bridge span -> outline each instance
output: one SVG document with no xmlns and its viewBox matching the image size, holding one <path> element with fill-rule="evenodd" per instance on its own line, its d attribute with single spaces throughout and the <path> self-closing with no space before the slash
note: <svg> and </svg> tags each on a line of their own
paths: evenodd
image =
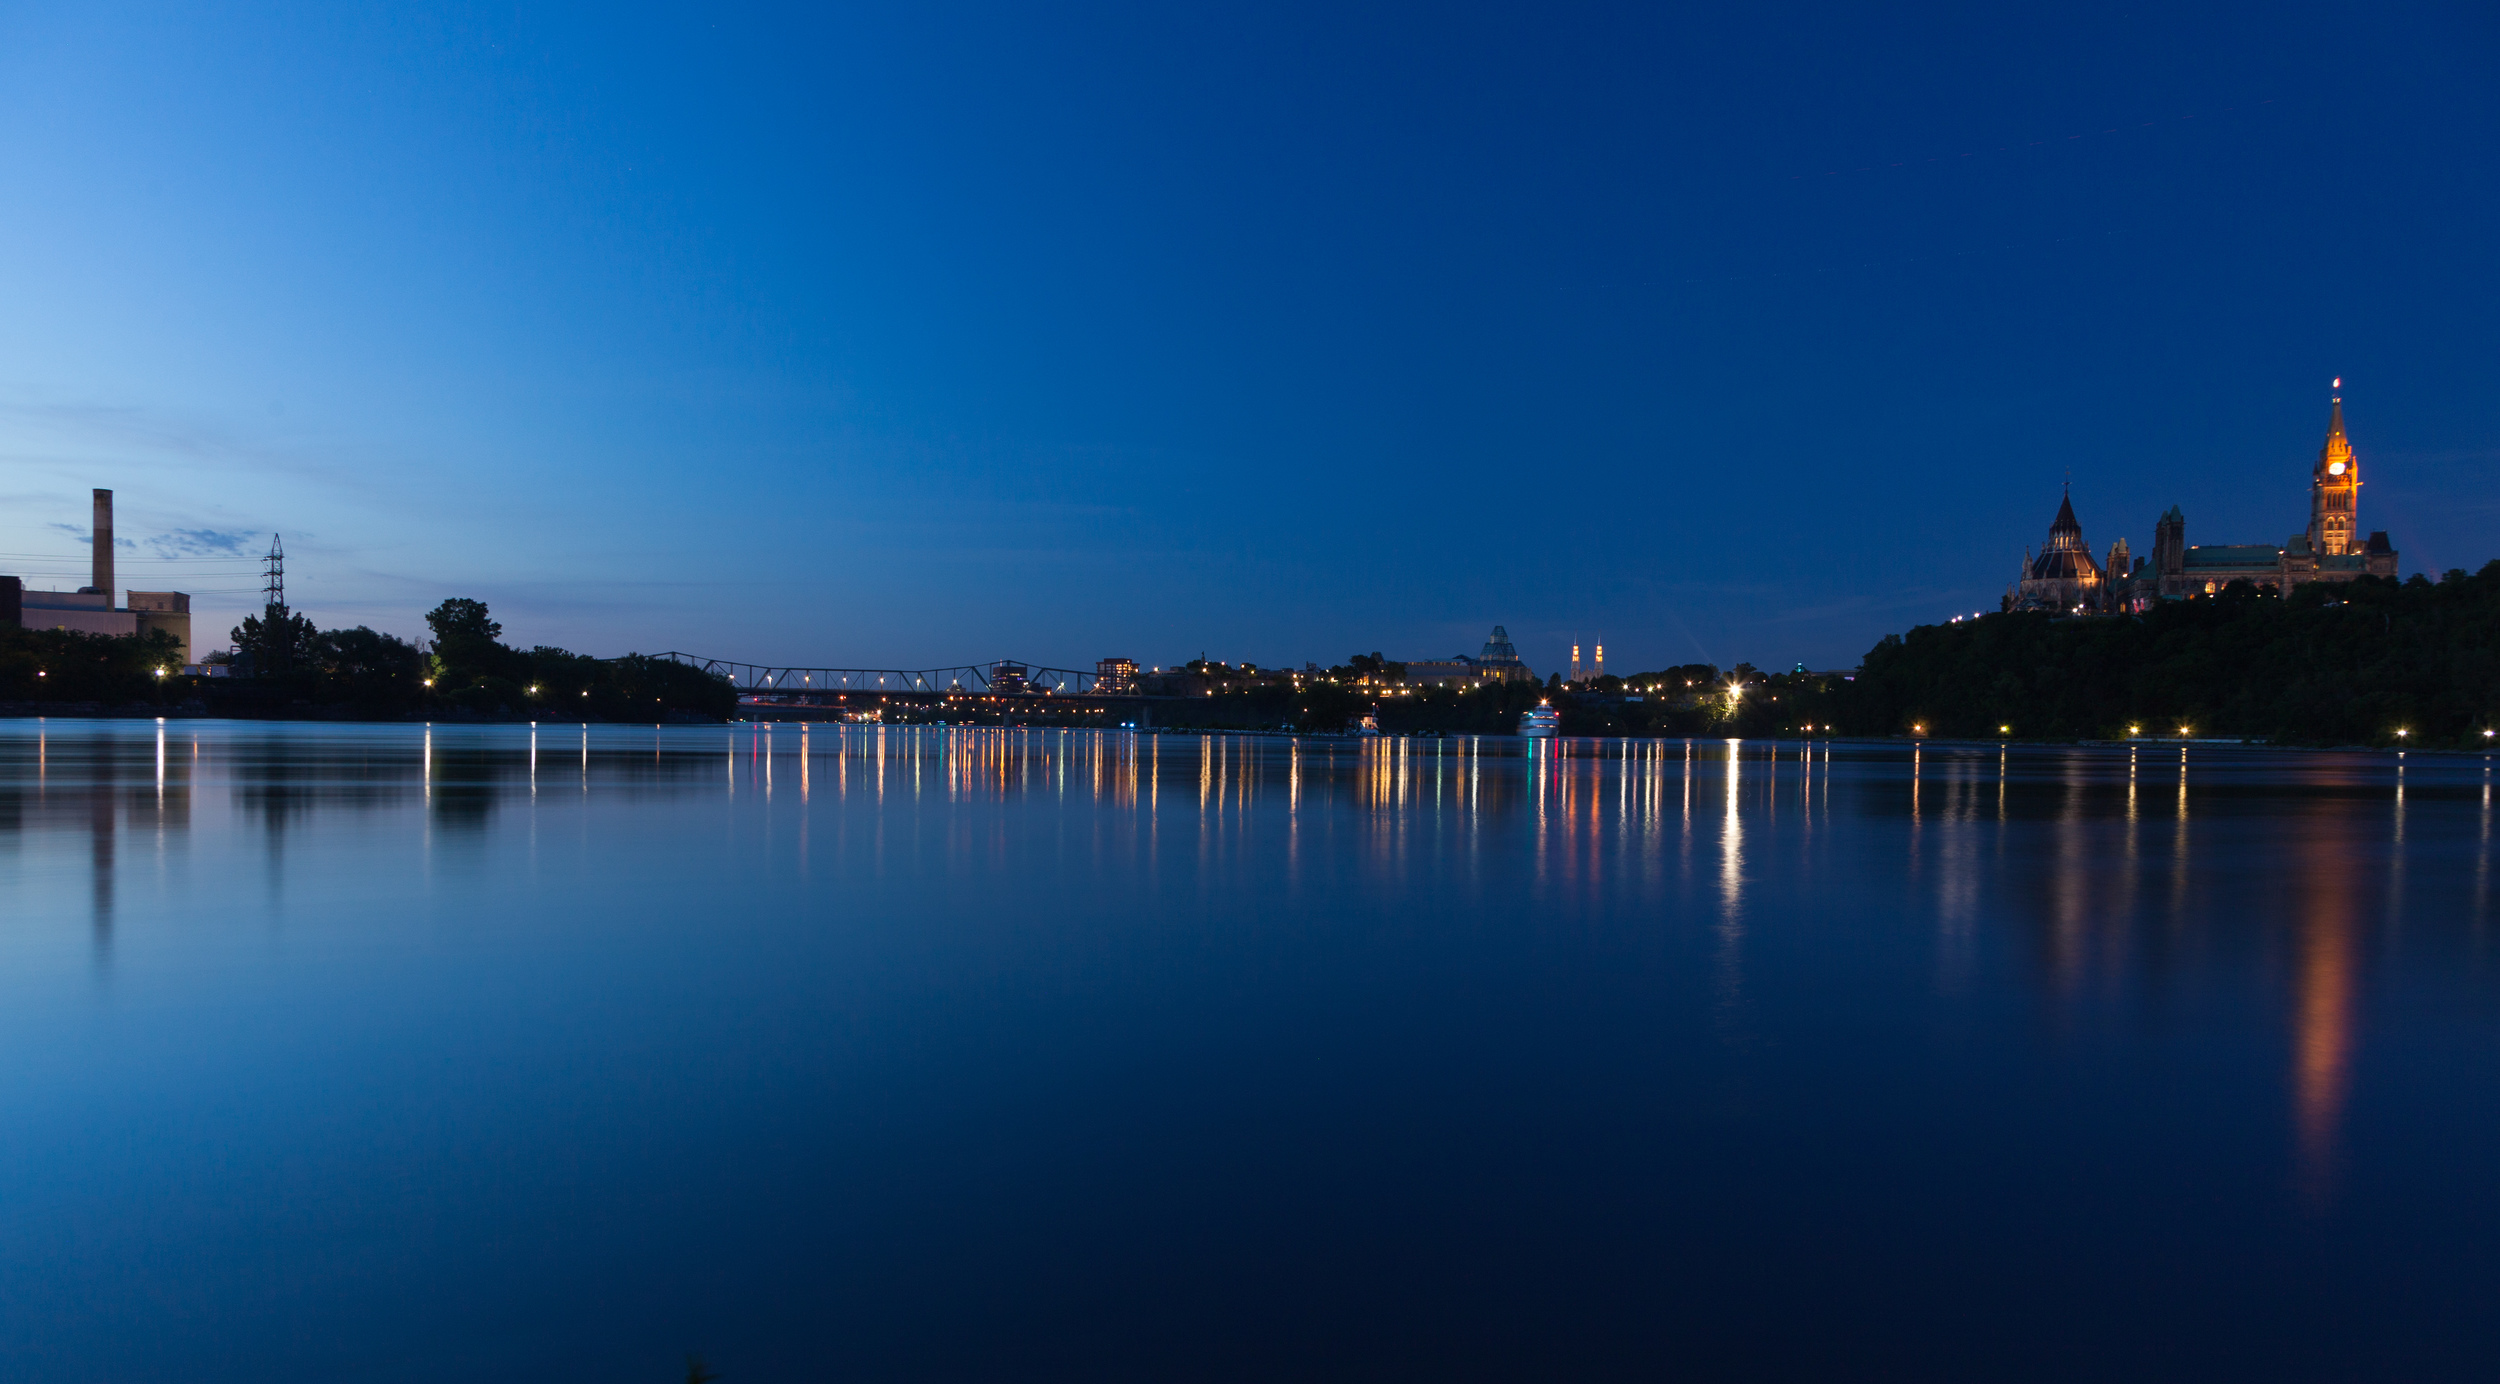
<svg viewBox="0 0 2500 1384">
<path fill-rule="evenodd" d="M 1227 699 L 1220 705 L 1193 696 L 1143 693 L 1134 682 L 1134 664 L 1111 663 L 1124 677 L 1003 660 L 929 669 L 833 668 L 758 664 L 671 651 L 653 655 L 724 678 L 738 693 L 740 718 L 754 720 L 883 720 L 890 711 L 910 721 L 933 715 L 962 723 L 1018 723 L 1151 727 L 1177 714 L 1188 726 L 1273 729 L 1271 719 L 1284 709 L 1247 699 Z"/>
<path fill-rule="evenodd" d="M 1005 660 L 921 670 L 779 666 L 710 658 L 674 651 L 653 655 L 724 677 L 743 696 L 766 696 L 797 703 L 845 701 L 863 695 L 907 698 L 1072 696 L 1139 699 L 1133 688 L 1106 686 L 1095 671 L 1064 669 Z"/>
</svg>

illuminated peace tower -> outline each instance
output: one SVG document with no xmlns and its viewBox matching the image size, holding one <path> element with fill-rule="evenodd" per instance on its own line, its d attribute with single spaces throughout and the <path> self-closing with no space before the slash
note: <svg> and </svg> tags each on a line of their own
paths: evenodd
<svg viewBox="0 0 2500 1384">
<path fill-rule="evenodd" d="M 2313 475 L 2313 506 L 2308 535 L 2312 548 L 2322 556 L 2341 557 L 2353 551 L 2359 485 L 2358 463 L 2344 430 L 2340 378 L 2336 378 L 2329 431 Z"/>
<path fill-rule="evenodd" d="M 2334 382 L 2328 433 L 2313 468 L 2309 526 L 2281 543 L 2187 544 L 2185 515 L 2174 504 L 2156 522 L 2150 559 L 2131 559 L 2124 539 L 2113 545 L 2106 568 L 2094 562 L 2069 503 L 2062 503 L 2047 546 L 2035 558 L 2027 548 L 2017 583 L 2006 592 L 2001 609 L 2090 614 L 2148 610 L 2158 600 L 2218 595 L 2239 581 L 2281 595 L 2312 582 L 2349 582 L 2365 577 L 2393 579 L 2400 573 L 2400 556 L 2383 530 L 2361 540 L 2357 526 L 2358 461 L 2345 429 L 2340 376 Z"/>
</svg>

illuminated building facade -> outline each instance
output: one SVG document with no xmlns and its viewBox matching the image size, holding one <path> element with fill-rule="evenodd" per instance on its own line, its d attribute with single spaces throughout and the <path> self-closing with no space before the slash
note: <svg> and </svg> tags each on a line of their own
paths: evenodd
<svg viewBox="0 0 2500 1384">
<path fill-rule="evenodd" d="M 1535 681 L 1535 676 L 1518 654 L 1502 626 L 1495 626 L 1478 656 L 1455 655 L 1448 659 L 1405 660 L 1406 682 L 1412 685 L 1469 686 L 1490 682 Z"/>
<path fill-rule="evenodd" d="M 2340 393 L 2333 398 L 2329 432 L 2313 474 L 2312 516 L 2307 536 L 2316 553 L 2322 556 L 2344 556 L 2354 549 L 2358 490 L 2361 484 L 2357 459 L 2344 431 Z"/>
<path fill-rule="evenodd" d="M 1096 680 L 1092 689 L 1097 695 L 1135 695 L 1140 668 L 1136 661 L 1128 658 L 1113 657 L 1099 660 L 1096 667 Z"/>
<path fill-rule="evenodd" d="M 2359 538 L 2356 501 L 2362 481 L 2358 459 L 2347 437 L 2339 392 L 2333 397 L 2327 436 L 2312 470 L 2309 528 L 2281 543 L 2189 545 L 2184 514 L 2174 504 L 2157 520 L 2151 559 L 2131 559 L 2123 539 L 2113 546 L 2107 565 L 2094 562 L 2069 503 L 2062 503 L 2048 546 L 2036 558 L 2027 552 L 2022 573 L 2002 602 L 2002 609 L 2094 613 L 2147 609 L 2154 601 L 2218 594 L 2236 580 L 2283 594 L 2308 582 L 2346 582 L 2365 576 L 2395 578 L 2400 558 L 2384 530 Z"/>
<path fill-rule="evenodd" d="M 1592 646 L 1593 660 L 1585 665 L 1582 659 L 1582 646 L 1575 643 L 1571 648 L 1571 665 L 1567 681 L 1576 684 L 1586 681 L 1592 682 L 1603 676 L 1603 643 Z"/>
<path fill-rule="evenodd" d="M 1536 678 L 1510 641 L 1504 628 L 1496 625 L 1475 661 L 1482 675 L 1490 680 L 1534 682 Z"/>
<path fill-rule="evenodd" d="M 2018 581 L 2004 599 L 2005 610 L 2042 610 L 2073 613 L 2102 610 L 2109 601 L 2112 570 L 2118 570 L 2124 548 L 2114 548 L 2109 569 L 2094 560 L 2072 508 L 2070 496 L 2065 496 L 2049 530 L 2049 542 L 2036 556 L 2027 551 Z"/>
</svg>

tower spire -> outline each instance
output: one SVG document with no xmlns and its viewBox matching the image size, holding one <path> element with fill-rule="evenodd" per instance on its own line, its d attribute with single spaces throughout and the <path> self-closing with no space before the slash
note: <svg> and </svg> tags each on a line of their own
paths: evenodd
<svg viewBox="0 0 2500 1384">
<path fill-rule="evenodd" d="M 2081 528 L 2072 508 L 2070 492 L 2061 495 L 2060 508 L 2051 526 L 2051 547 L 2056 548 L 2078 548 L 2082 547 Z"/>
<path fill-rule="evenodd" d="M 2357 492 L 2360 486 L 2357 458 L 2347 436 L 2342 411 L 2341 382 L 2338 376 L 2333 382 L 2329 427 L 2314 470 L 2312 517 L 2308 536 L 2312 549 L 2322 556 L 2343 556 L 2355 550 L 2357 515 Z"/>
</svg>

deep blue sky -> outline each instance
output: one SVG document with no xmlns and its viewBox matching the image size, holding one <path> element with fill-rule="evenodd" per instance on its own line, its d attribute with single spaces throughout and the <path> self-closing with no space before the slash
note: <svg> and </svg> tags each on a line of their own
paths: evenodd
<svg viewBox="0 0 2500 1384">
<path fill-rule="evenodd" d="M 752 6 L 127 6 L 84 0 L 0 11 L 0 459 L 0 572 L 74 570 L 91 485 L 120 491 L 125 584 L 187 584 L 216 632 L 257 599 L 193 555 L 287 539 L 293 602 L 318 620 L 412 633 L 442 595 L 488 599 L 517 642 L 861 666 L 1210 655 L 1273 662 L 1470 651 L 1500 621 L 1540 670 L 1599 637 L 1623 670 L 1697 658 L 1846 667 L 1884 632 L 1992 604 L 2048 525 L 2067 473 L 2090 542 L 2147 545 L 2159 510 L 2183 505 L 2191 542 L 2276 541 L 2300 528 L 2331 375 L 2342 375 L 2365 476 L 2361 527 L 2391 531 L 2411 572 L 2500 557 L 2500 20 L 2491 6 L 1686 7 Z"/>
</svg>

